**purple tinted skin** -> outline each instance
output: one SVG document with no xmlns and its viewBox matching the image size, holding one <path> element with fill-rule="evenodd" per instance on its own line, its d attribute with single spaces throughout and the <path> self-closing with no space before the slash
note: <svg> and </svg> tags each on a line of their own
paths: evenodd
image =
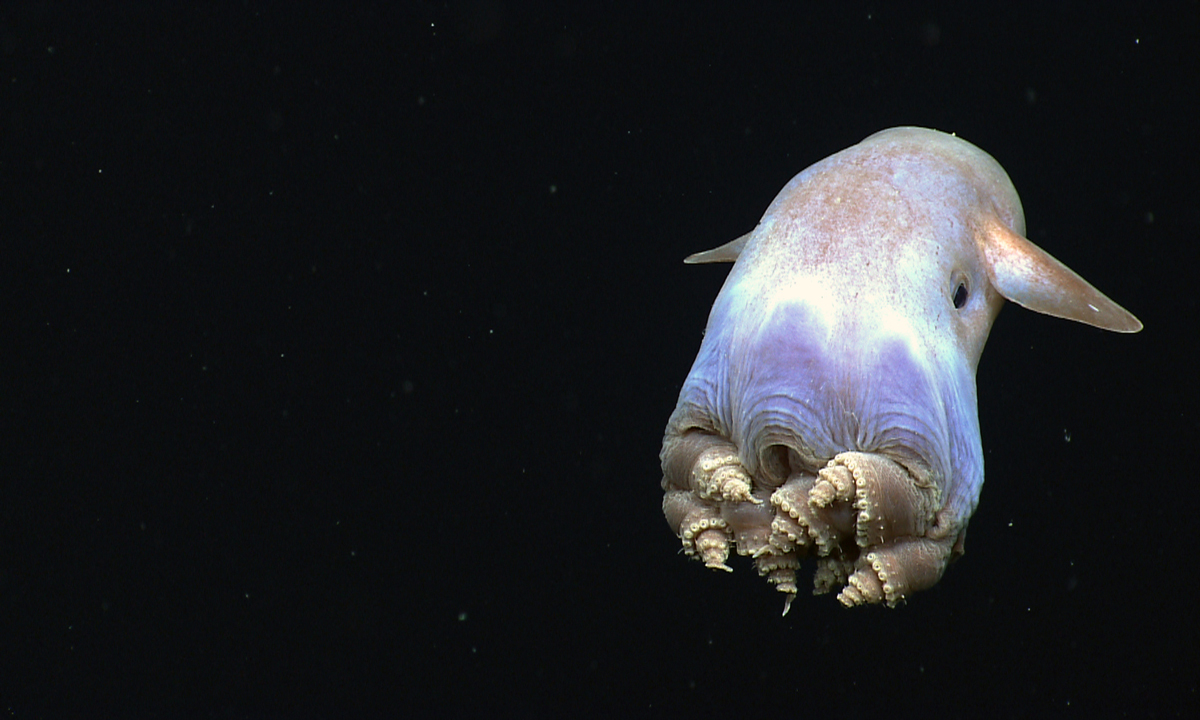
<svg viewBox="0 0 1200 720">
<path fill-rule="evenodd" d="M 949 514 L 965 523 L 977 504 L 984 478 L 973 369 L 961 355 L 935 358 L 923 351 L 923 345 L 903 336 L 883 334 L 862 338 L 837 335 L 819 307 L 802 301 L 777 304 L 766 318 L 746 310 L 753 299 L 727 285 L 715 304 L 702 347 L 681 392 L 679 406 L 670 424 L 676 432 L 699 428 L 730 439 L 739 449 L 741 462 L 753 474 L 759 471 L 760 461 L 775 444 L 795 449 L 806 470 L 815 473 L 840 452 L 855 451 L 884 454 L 904 466 L 921 461 L 943 484 Z"/>
</svg>

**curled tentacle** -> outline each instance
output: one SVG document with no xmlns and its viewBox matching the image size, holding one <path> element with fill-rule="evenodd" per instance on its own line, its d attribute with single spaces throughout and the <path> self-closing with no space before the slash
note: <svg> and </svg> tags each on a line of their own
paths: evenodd
<svg viewBox="0 0 1200 720">
<path fill-rule="evenodd" d="M 773 513 L 771 506 L 756 497 L 757 503 L 744 502 L 736 503 L 727 502 L 721 504 L 721 516 L 725 521 L 735 543 L 738 554 L 745 556 L 755 556 L 768 547 L 771 534 Z"/>
<path fill-rule="evenodd" d="M 838 599 L 846 606 L 883 602 L 892 607 L 903 601 L 911 593 L 931 587 L 939 580 L 952 550 L 953 538 L 937 540 L 925 538 L 915 538 L 898 541 L 884 546 L 865 554 Z"/>
<path fill-rule="evenodd" d="M 732 571 L 725 563 L 728 558 L 730 536 L 726 521 L 722 518 L 717 508 L 700 500 L 686 490 L 669 491 L 664 495 L 663 510 L 667 521 L 680 539 L 686 556 L 699 558 L 707 567 Z"/>
<path fill-rule="evenodd" d="M 783 615 L 787 614 L 797 593 L 796 576 L 796 571 L 799 567 L 799 561 L 794 553 L 786 553 L 764 552 L 755 557 L 756 565 L 761 576 L 765 576 L 769 582 L 775 586 L 778 591 L 786 595 Z"/>
<path fill-rule="evenodd" d="M 709 568 L 731 571 L 727 562 L 732 544 L 738 554 L 752 556 L 759 573 L 786 595 L 785 614 L 796 594 L 796 573 L 801 558 L 812 553 L 819 559 L 813 581 L 815 594 L 839 590 L 838 599 L 847 606 L 882 603 L 893 606 L 903 601 L 907 595 L 936 583 L 962 532 L 937 526 L 937 511 L 941 499 L 937 484 L 882 454 L 855 452 L 840 453 L 817 472 L 795 470 L 772 492 L 765 486 L 753 493 L 754 483 L 727 442 L 710 435 L 692 434 L 681 442 L 693 467 L 664 473 L 664 514 L 681 541 L 685 553 L 702 561 Z"/>
</svg>

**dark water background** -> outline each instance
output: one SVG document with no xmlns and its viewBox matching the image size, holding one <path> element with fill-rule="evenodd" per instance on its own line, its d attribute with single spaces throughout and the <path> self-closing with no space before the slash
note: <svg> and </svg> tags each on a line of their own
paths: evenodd
<svg viewBox="0 0 1200 720">
<path fill-rule="evenodd" d="M 642 716 L 842 716 L 859 713 L 953 717 L 1179 717 L 1196 708 L 1197 318 L 1197 3 L 1044 3 L 1029 11 L 802 4 L 719 10 L 683 3 L 531 10 L 511 2 L 458 2 L 319 9 L 248 4 L 26 4 L 0 9 L 0 260 L 5 348 L 0 358 L 0 708 L 6 717 Z M 658 442 L 726 268 L 682 266 L 682 257 L 745 233 L 794 173 L 882 128 L 911 123 L 955 132 L 990 152 L 1009 172 L 1024 202 L 1030 237 L 1143 319 L 1141 335 L 1117 336 L 1008 307 L 998 320 L 978 374 L 988 480 L 962 562 L 901 610 L 844 610 L 830 597 L 800 596 L 790 613 L 744 562 L 728 577 L 684 561 L 660 514 Z"/>
</svg>

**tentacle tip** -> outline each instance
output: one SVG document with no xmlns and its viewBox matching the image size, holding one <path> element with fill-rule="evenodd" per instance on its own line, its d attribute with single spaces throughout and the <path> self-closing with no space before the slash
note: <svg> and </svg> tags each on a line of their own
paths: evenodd
<svg viewBox="0 0 1200 720">
<path fill-rule="evenodd" d="M 811 507 L 818 508 L 828 507 L 833 501 L 835 497 L 835 493 L 827 481 L 821 480 L 809 491 L 809 501 Z"/>
<path fill-rule="evenodd" d="M 754 496 L 752 487 L 750 484 L 740 480 L 736 480 L 728 483 L 719 489 L 719 495 L 721 499 L 727 502 L 740 503 L 746 502 L 754 504 L 760 504 L 763 502 Z"/>
<path fill-rule="evenodd" d="M 848 608 L 857 606 L 865 603 L 865 598 L 852 587 L 845 587 L 837 596 L 838 601 L 844 606 Z"/>
</svg>

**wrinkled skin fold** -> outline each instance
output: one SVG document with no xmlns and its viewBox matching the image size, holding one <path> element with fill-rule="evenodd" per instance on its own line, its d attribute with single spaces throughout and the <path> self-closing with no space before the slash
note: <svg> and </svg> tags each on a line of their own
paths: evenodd
<svg viewBox="0 0 1200 720">
<path fill-rule="evenodd" d="M 745 556 L 785 597 L 785 614 L 798 590 L 797 572 L 806 560 L 815 561 L 815 592 L 835 592 L 845 606 L 882 603 L 892 607 L 938 582 L 950 560 L 963 552 L 966 528 L 983 484 L 982 452 L 976 406 L 975 370 L 993 321 L 1005 298 L 1037 311 L 1120 332 L 1137 332 L 1138 320 L 1022 236 L 1024 221 L 1018 197 L 1002 168 L 981 150 L 951 135 L 917 128 L 897 128 L 882 132 L 807 169 L 785 186 L 754 231 L 729 244 L 689 258 L 689 262 L 736 261 L 712 309 L 703 342 L 667 426 L 661 454 L 664 516 L 687 554 L 713 569 L 730 571 L 730 551 Z"/>
</svg>

